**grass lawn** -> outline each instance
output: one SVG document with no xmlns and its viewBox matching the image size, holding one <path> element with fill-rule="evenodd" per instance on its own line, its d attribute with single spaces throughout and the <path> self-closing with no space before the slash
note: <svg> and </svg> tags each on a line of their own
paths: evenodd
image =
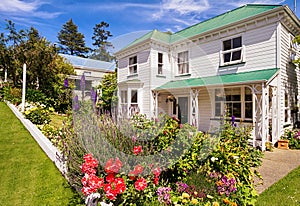
<svg viewBox="0 0 300 206">
<path fill-rule="evenodd" d="M 271 206 L 269 205 L 276 206 L 299 206 L 300 204 L 300 167 L 298 167 L 282 179 L 263 192 L 259 197 L 257 202 L 257 206 Z"/>
<path fill-rule="evenodd" d="M 13 205 L 26 205 L 30 206 L 41 205 L 75 205 L 74 200 L 76 200 L 76 193 L 72 191 L 67 182 L 52 162 L 40 148 L 31 135 L 14 115 L 4 102 L 0 102 L 0 169 L 1 173 L 0 178 L 0 205 L 6 206 Z"/>
</svg>

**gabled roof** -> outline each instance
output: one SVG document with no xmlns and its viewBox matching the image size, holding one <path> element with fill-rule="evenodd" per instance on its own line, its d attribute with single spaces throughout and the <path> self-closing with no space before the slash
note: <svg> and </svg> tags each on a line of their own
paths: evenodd
<svg viewBox="0 0 300 206">
<path fill-rule="evenodd" d="M 69 63 L 73 65 L 73 67 L 83 69 L 99 71 L 103 71 L 112 72 L 115 70 L 116 64 L 114 63 L 97 60 L 79 57 L 66 54 L 58 54 L 61 56 L 65 58 Z"/>
<path fill-rule="evenodd" d="M 269 69 L 261 70 L 246 72 L 236 73 L 223 75 L 219 75 L 200 78 L 192 78 L 183 80 L 171 81 L 161 86 L 156 88 L 155 90 L 163 90 L 176 89 L 189 88 L 207 86 L 219 86 L 233 84 L 244 84 L 256 82 L 265 82 L 272 78 L 277 72 L 280 69 L 276 68 L 272 68 L 274 69 Z"/>
<path fill-rule="evenodd" d="M 160 42 L 169 44 L 170 42 L 171 34 L 166 32 L 162 32 L 155 29 L 156 30 L 151 31 L 147 33 L 141 37 L 135 40 L 131 43 L 125 47 L 122 49 L 124 49 L 131 46 L 139 43 L 149 39 L 152 39 Z"/>
<path fill-rule="evenodd" d="M 252 4 L 248 4 L 243 6 L 227 12 L 192 26 L 185 29 L 177 32 L 173 34 L 170 34 L 165 32 L 161 32 L 157 30 L 154 30 L 137 39 L 122 49 L 120 51 L 134 45 L 147 40 L 151 39 L 169 44 L 172 43 L 204 33 L 209 31 L 215 29 L 237 22 L 246 19 L 263 13 L 277 8 L 282 7 L 282 5 L 270 5 Z"/>
</svg>

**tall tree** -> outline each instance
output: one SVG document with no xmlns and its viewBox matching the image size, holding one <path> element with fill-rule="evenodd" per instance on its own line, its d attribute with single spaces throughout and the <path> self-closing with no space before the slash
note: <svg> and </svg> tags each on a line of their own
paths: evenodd
<svg viewBox="0 0 300 206">
<path fill-rule="evenodd" d="M 93 50 L 91 57 L 91 58 L 100 60 L 105 61 L 111 61 L 115 58 L 112 56 L 111 56 L 108 50 L 108 49 L 112 47 L 112 45 L 108 40 L 109 37 L 113 37 L 112 36 L 111 32 L 106 29 L 109 27 L 109 24 L 103 21 L 100 23 L 95 25 L 94 29 L 93 27 L 94 32 L 93 33 L 92 40 L 94 40 L 93 45 L 97 48 Z"/>
<path fill-rule="evenodd" d="M 88 53 L 90 49 L 85 45 L 85 38 L 83 34 L 79 32 L 78 31 L 78 26 L 74 24 L 72 19 L 71 19 L 62 26 L 62 30 L 58 33 L 58 38 L 60 46 L 60 52 L 67 54 L 84 57 Z"/>
</svg>

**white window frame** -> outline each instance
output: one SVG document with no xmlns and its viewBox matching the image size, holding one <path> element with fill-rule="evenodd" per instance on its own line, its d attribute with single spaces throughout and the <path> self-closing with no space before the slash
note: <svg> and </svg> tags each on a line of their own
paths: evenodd
<svg viewBox="0 0 300 206">
<path fill-rule="evenodd" d="M 157 63 L 158 61 L 158 70 L 157 71 L 158 75 L 163 75 L 163 55 L 164 57 L 163 53 L 159 52 L 158 51 L 157 59 L 158 57 L 157 61 L 158 59 Z M 161 63 L 160 60 L 160 54 L 161 56 Z"/>
<path fill-rule="evenodd" d="M 134 56 L 130 57 L 129 56 L 128 62 L 129 60 L 128 67 L 128 73 L 129 75 L 133 75 L 138 73 L 138 62 L 137 55 Z M 132 61 L 133 58 L 133 63 Z M 135 62 L 134 60 L 135 58 Z"/>
<path fill-rule="evenodd" d="M 187 49 L 186 51 L 178 52 L 177 55 L 177 74 L 180 75 L 189 74 L 189 52 Z M 182 55 L 183 55 L 183 57 L 179 57 Z M 182 66 L 182 70 L 181 68 Z"/>
<path fill-rule="evenodd" d="M 224 66 L 229 65 L 236 64 L 240 63 L 245 62 L 245 46 L 243 43 L 243 37 L 241 36 L 238 36 L 227 39 L 223 39 L 221 42 L 221 47 L 222 49 L 220 51 L 220 66 Z M 233 40 L 238 38 L 241 38 L 241 46 L 236 48 L 233 48 Z M 231 48 L 233 49 L 225 50 L 224 49 L 224 42 L 231 40 Z M 241 51 L 240 52 L 240 59 L 236 60 L 232 60 L 234 51 L 235 52 Z M 225 62 L 225 58 L 223 57 L 227 54 L 230 54 L 230 60 L 227 62 Z"/>
<path fill-rule="evenodd" d="M 290 100 L 290 96 L 288 91 L 286 89 L 284 96 L 284 123 L 286 124 L 290 124 L 291 122 L 291 113 L 290 102 L 291 104 Z"/>
<path fill-rule="evenodd" d="M 237 119 L 253 120 L 253 115 L 252 113 L 252 118 L 247 117 L 246 119 L 245 115 L 246 117 L 246 103 L 253 104 L 253 97 L 251 101 L 250 100 L 246 100 L 245 98 L 246 88 L 248 87 L 228 87 L 223 89 L 215 88 L 214 91 L 214 97 L 215 95 L 214 102 L 214 116 L 216 117 L 220 117 L 226 114 L 223 113 L 228 111 L 225 111 L 226 105 L 227 102 L 232 104 L 236 103 L 240 103 L 241 104 L 241 108 L 240 110 L 241 116 L 239 117 L 236 116 Z M 241 99 L 237 101 L 233 100 L 227 101 L 226 99 L 226 95 L 224 94 L 226 89 L 239 89 L 240 98 Z M 220 105 L 220 114 L 216 114 L 216 104 L 219 103 Z M 217 90 L 219 90 L 220 100 L 216 100 Z M 220 99 L 224 98 L 223 99 L 223 100 Z M 231 115 L 233 114 L 228 114 Z M 253 110 L 252 111 L 253 113 Z"/>
</svg>

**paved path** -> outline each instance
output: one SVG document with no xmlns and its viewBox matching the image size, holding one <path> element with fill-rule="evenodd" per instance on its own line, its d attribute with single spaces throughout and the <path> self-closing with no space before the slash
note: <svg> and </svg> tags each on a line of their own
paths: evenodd
<svg viewBox="0 0 300 206">
<path fill-rule="evenodd" d="M 256 188 L 259 194 L 276 182 L 285 176 L 291 171 L 299 166 L 300 166 L 300 150 L 290 150 L 278 149 L 274 149 L 273 153 L 267 151 L 264 153 L 264 157 L 262 161 L 262 165 L 260 166 L 258 170 L 262 176 L 263 178 L 263 184 L 261 185 L 257 185 Z M 257 184 L 257 179 L 256 182 Z"/>
</svg>

